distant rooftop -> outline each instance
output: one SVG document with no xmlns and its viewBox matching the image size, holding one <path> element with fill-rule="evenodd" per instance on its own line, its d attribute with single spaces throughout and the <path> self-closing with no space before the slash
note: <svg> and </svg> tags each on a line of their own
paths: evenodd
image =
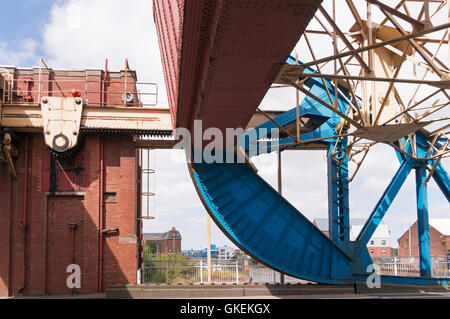
<svg viewBox="0 0 450 319">
<path fill-rule="evenodd" d="M 448 236 L 450 236 L 450 218 L 441 218 L 439 219 L 429 219 L 429 225 L 436 229 L 438 231 L 443 235 Z"/>
<path fill-rule="evenodd" d="M 181 233 L 177 230 L 174 227 L 173 229 L 163 233 L 143 233 L 143 236 L 146 241 L 150 240 L 155 241 L 171 239 L 181 239 Z M 175 233 L 175 237 L 173 237 L 173 233 Z"/>
</svg>

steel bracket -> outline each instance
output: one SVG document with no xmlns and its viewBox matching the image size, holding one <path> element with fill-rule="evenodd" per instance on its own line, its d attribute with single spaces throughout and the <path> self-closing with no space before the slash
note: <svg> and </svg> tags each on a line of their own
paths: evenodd
<svg viewBox="0 0 450 319">
<path fill-rule="evenodd" d="M 77 144 L 81 122 L 81 118 L 83 107 L 83 100 L 78 97 L 46 97 L 41 98 L 41 108 L 42 114 L 44 135 L 46 144 L 55 151 L 60 152 L 64 152 L 72 148 Z"/>
</svg>

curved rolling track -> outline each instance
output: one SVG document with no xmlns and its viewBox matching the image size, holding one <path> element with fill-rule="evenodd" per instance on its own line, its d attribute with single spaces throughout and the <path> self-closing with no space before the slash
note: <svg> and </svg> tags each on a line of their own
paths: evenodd
<svg viewBox="0 0 450 319">
<path fill-rule="evenodd" d="M 349 283 L 351 268 L 351 259 L 329 240 L 325 235 L 259 176 L 246 164 L 202 164 L 191 165 L 191 172 L 195 185 L 206 208 L 215 221 L 230 239 L 248 253 L 270 267 L 289 275 L 307 280 L 325 283 Z"/>
</svg>

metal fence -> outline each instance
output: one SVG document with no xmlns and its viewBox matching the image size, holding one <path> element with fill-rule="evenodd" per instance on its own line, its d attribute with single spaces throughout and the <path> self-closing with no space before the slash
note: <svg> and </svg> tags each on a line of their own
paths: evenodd
<svg viewBox="0 0 450 319">
<path fill-rule="evenodd" d="M 140 275 L 144 284 L 155 283 L 208 283 L 208 268 L 206 260 L 193 259 L 184 261 L 157 261 L 145 262 L 142 271 Z M 211 283 L 221 284 L 226 283 L 230 284 L 237 283 L 281 283 L 281 273 L 258 263 L 245 260 L 213 260 L 211 264 Z M 399 261 L 395 258 L 394 262 L 386 263 L 376 263 L 379 267 L 381 275 L 399 276 L 420 277 L 420 268 L 419 263 L 415 260 L 412 262 Z M 436 260 L 432 262 L 432 277 L 450 278 L 450 263 L 445 261 Z M 284 283 L 309 283 L 307 281 L 284 275 Z"/>
<path fill-rule="evenodd" d="M 190 260 L 188 261 L 157 261 L 145 262 L 142 271 L 142 283 L 146 284 L 151 283 L 208 283 L 208 268 L 206 260 Z M 211 264 L 211 283 L 226 283 L 230 284 L 235 283 L 281 283 L 281 274 L 278 272 L 263 265 L 245 260 L 214 260 Z M 306 281 L 285 275 L 284 283 L 308 283 Z"/>
<path fill-rule="evenodd" d="M 399 262 L 395 259 L 394 262 L 388 263 L 381 263 L 377 264 L 380 268 L 380 275 L 395 276 L 420 277 L 420 264 L 417 262 Z M 450 278 L 450 263 L 445 261 L 432 261 L 431 266 L 431 277 Z"/>
</svg>

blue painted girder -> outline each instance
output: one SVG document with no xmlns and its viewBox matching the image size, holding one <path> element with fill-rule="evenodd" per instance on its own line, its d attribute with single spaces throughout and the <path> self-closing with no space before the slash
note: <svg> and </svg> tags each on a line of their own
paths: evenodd
<svg viewBox="0 0 450 319">
<path fill-rule="evenodd" d="M 408 176 L 410 172 L 413 167 L 409 162 L 405 160 L 400 166 L 390 183 L 377 203 L 369 218 L 362 229 L 356 240 L 359 244 L 359 249 L 365 248 L 368 242 L 373 235 L 376 229 L 381 222 L 386 213 L 399 191 Z"/>
<path fill-rule="evenodd" d="M 429 222 L 428 210 L 427 191 L 427 185 L 425 182 L 427 176 L 427 172 L 425 167 L 423 164 L 422 167 L 415 168 L 416 172 L 416 188 L 417 210 L 418 232 L 419 249 L 420 267 L 420 272 L 421 276 L 431 277 L 431 266 L 430 245 Z"/>
<path fill-rule="evenodd" d="M 190 168 L 193 179 L 205 206 L 215 221 L 235 244 L 268 266 L 289 275 L 307 280 L 325 283 L 351 283 L 352 262 L 345 252 L 335 245 L 315 226 L 246 164 L 209 164 L 193 164 Z"/>
<path fill-rule="evenodd" d="M 248 131 L 239 138 L 238 145 L 248 152 L 249 157 L 273 151 L 282 150 L 297 146 L 291 137 L 282 138 L 273 142 L 267 141 L 260 148 L 257 141 L 262 138 L 268 136 L 271 131 L 278 131 L 279 129 L 277 125 L 271 121 L 267 121 L 259 126 Z M 324 119 L 324 123 L 315 130 L 311 132 L 301 134 L 300 140 L 304 142 L 312 139 L 328 137 L 337 134 L 335 130 L 336 126 L 341 122 L 340 116 L 325 107 L 310 97 L 306 96 L 301 103 L 299 109 L 300 113 L 300 117 L 316 116 Z M 303 84 L 310 88 L 310 92 L 330 105 L 334 103 L 335 95 L 335 89 L 331 82 L 327 79 L 323 79 L 310 78 Z M 272 119 L 282 126 L 287 125 L 295 121 L 297 116 L 296 107 Z M 347 113 L 349 105 L 346 99 L 351 100 L 350 96 L 345 88 L 340 87 L 342 94 L 338 91 L 338 108 L 343 114 Z M 290 56 L 286 62 L 288 64 L 295 64 L 295 58 Z M 313 68 L 307 68 L 304 73 L 314 72 Z M 334 140 L 328 139 L 321 143 L 327 143 L 334 142 Z M 331 96 L 331 101 L 325 88 L 326 86 Z"/>
</svg>

